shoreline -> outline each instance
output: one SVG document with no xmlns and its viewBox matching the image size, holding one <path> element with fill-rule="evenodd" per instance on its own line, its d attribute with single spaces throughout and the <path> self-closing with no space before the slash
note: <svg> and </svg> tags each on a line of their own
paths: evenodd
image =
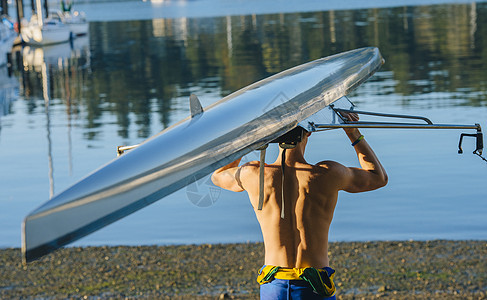
<svg viewBox="0 0 487 300">
<path fill-rule="evenodd" d="M 92 299 L 121 298 L 166 299 L 258 299 L 259 287 L 255 280 L 257 271 L 263 263 L 263 243 L 240 243 L 236 244 L 220 244 L 165 246 L 128 246 L 72 247 L 62 249 L 24 267 L 21 262 L 21 253 L 19 248 L 0 249 L 0 299 L 22 298 L 51 299 L 79 298 Z M 486 299 L 487 293 L 487 241 L 432 240 L 425 241 L 332 242 L 329 246 L 330 264 L 336 271 L 337 299 L 360 299 L 381 298 L 408 299 L 412 297 L 428 299 Z"/>
</svg>

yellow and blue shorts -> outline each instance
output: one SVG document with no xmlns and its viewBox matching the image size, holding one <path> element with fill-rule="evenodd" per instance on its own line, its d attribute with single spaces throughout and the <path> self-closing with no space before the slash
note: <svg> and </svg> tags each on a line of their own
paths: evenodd
<svg viewBox="0 0 487 300">
<path fill-rule="evenodd" d="M 333 279 L 335 272 L 332 268 L 328 267 L 320 269 L 310 267 L 304 268 L 284 268 L 276 266 L 265 265 L 260 269 L 257 281 L 260 285 L 260 295 L 261 299 L 274 299 L 278 300 L 283 299 L 336 299 L 335 293 L 336 289 Z"/>
</svg>

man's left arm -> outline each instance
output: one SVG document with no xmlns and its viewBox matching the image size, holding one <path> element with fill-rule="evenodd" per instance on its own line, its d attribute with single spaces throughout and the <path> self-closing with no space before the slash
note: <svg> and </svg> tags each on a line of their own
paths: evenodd
<svg viewBox="0 0 487 300">
<path fill-rule="evenodd" d="M 235 161 L 225 166 L 218 169 L 212 174 L 211 179 L 215 185 L 228 190 L 236 192 L 240 192 L 244 190 L 240 181 L 239 177 L 240 168 L 238 166 L 242 158 L 240 158 Z"/>
</svg>

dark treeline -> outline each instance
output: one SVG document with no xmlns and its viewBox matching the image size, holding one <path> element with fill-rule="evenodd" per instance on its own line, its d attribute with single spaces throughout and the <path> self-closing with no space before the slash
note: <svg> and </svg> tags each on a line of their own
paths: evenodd
<svg viewBox="0 0 487 300">
<path fill-rule="evenodd" d="M 147 137 L 151 132 L 151 118 L 157 117 L 162 129 L 175 121 L 172 117 L 175 110 L 189 110 L 186 99 L 192 93 L 224 96 L 258 80 L 293 66 L 318 58 L 360 47 L 377 46 L 386 60 L 381 72 L 389 73 L 394 83 L 393 90 L 388 89 L 383 92 L 407 96 L 431 93 L 448 93 L 463 100 L 463 105 L 478 106 L 487 104 L 487 79 L 485 73 L 487 65 L 487 3 L 475 3 L 466 5 L 447 5 L 358 10 L 192 19 L 157 19 L 145 21 L 110 22 L 95 22 L 90 24 L 89 40 L 84 52 L 72 50 L 73 55 L 63 60 L 63 64 L 46 62 L 50 98 L 63 100 L 69 113 L 83 113 L 86 127 L 94 129 L 101 125 L 100 118 L 106 113 L 116 116 L 120 137 L 128 137 L 129 127 L 135 125 L 138 137 Z M 42 97 L 42 81 L 39 68 L 28 67 L 22 76 L 24 98 L 28 99 Z M 95 138 L 97 130 L 93 130 L 86 138 Z M 381 75 L 371 79 L 381 82 Z"/>
</svg>

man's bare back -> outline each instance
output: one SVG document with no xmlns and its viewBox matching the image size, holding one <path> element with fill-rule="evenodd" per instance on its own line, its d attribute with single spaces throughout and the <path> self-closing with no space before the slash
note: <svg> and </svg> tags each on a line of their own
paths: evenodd
<svg viewBox="0 0 487 300">
<path fill-rule="evenodd" d="M 248 193 L 251 202 L 262 230 L 266 252 L 265 257 L 265 264 L 285 267 L 298 268 L 311 266 L 322 267 L 328 266 L 328 232 L 332 219 L 337 200 L 338 191 L 334 182 L 333 169 L 324 163 L 317 165 L 311 165 L 305 162 L 295 162 L 291 165 L 286 164 L 284 180 L 284 219 L 281 218 L 281 191 L 282 171 L 280 161 L 265 167 L 264 205 L 261 211 L 257 210 L 259 195 L 259 162 L 253 162 L 246 164 L 241 167 L 239 179 L 242 185 Z"/>
<path fill-rule="evenodd" d="M 295 148 L 286 150 L 285 159 L 284 189 L 282 191 L 282 161 L 283 149 L 281 149 L 277 160 L 272 164 L 266 164 L 264 175 L 264 202 L 262 210 L 257 209 L 259 198 L 259 162 L 255 161 L 243 165 L 239 167 L 240 159 L 215 171 L 211 178 L 217 186 L 236 192 L 247 191 L 261 228 L 263 235 L 265 247 L 265 265 L 295 268 L 301 268 L 310 267 L 321 268 L 329 266 L 328 251 L 328 234 L 340 190 L 354 193 L 373 190 L 383 186 L 387 183 L 387 174 L 367 142 L 363 138 L 357 129 L 346 129 L 345 132 L 353 143 L 361 168 L 350 168 L 333 161 L 325 161 L 312 165 L 306 162 L 304 154 L 309 133 L 305 135 L 303 139 Z M 282 195 L 284 195 L 284 218 L 281 219 Z M 357 115 L 352 114 L 347 117 L 353 121 L 358 119 Z"/>
</svg>

